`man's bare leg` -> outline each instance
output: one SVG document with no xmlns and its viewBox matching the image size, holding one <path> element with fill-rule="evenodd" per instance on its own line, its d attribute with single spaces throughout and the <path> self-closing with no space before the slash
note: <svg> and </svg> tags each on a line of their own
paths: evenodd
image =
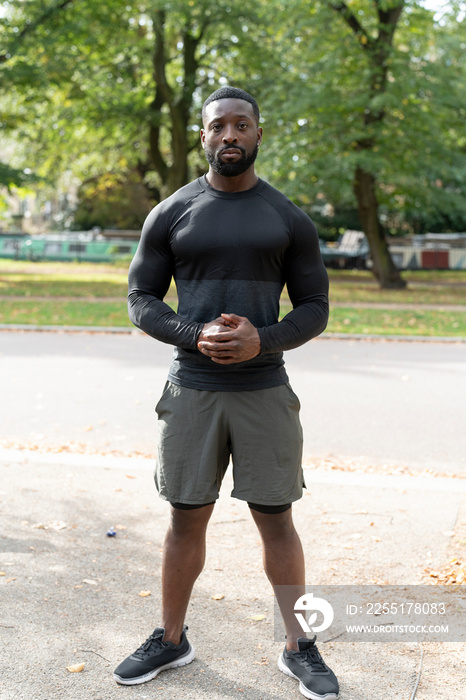
<svg viewBox="0 0 466 700">
<path fill-rule="evenodd" d="M 263 548 L 263 563 L 265 572 L 274 589 L 285 624 L 288 650 L 298 650 L 297 639 L 305 635 L 294 615 L 293 604 L 305 591 L 305 566 L 304 555 L 300 539 L 293 523 L 291 508 L 283 513 L 271 514 L 262 513 L 251 508 L 251 513 L 261 536 Z M 276 586 L 287 586 L 286 590 L 275 589 Z"/>
<path fill-rule="evenodd" d="M 214 508 L 213 504 L 190 510 L 171 507 L 171 521 L 165 537 L 163 551 L 162 574 L 162 616 L 161 625 L 165 630 L 164 641 L 170 641 L 176 645 L 180 643 L 183 626 L 193 586 L 204 566 L 206 549 L 206 531 L 208 523 Z"/>
</svg>

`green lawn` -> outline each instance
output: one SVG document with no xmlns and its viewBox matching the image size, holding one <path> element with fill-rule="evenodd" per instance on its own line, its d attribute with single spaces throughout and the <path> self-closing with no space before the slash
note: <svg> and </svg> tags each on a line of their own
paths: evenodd
<svg viewBox="0 0 466 700">
<path fill-rule="evenodd" d="M 56 325 L 79 326 L 132 326 L 128 318 L 126 299 L 119 302 L 110 302 L 102 301 L 95 303 L 85 301 L 62 301 L 53 299 L 49 301 L 35 301 L 27 300 L 20 302 L 10 302 L 6 300 L 0 300 L 0 324 Z"/>
<path fill-rule="evenodd" d="M 406 310 L 342 308 L 338 307 L 332 310 L 327 331 L 338 333 L 374 334 L 387 335 L 402 335 L 466 337 L 466 313 L 442 311 Z M 127 314 L 126 302 L 107 302 L 103 300 L 97 303 L 85 301 L 68 301 L 52 300 L 45 302 L 26 300 L 22 302 L 11 302 L 0 300 L 0 324 L 58 325 L 79 326 L 108 326 L 132 327 Z M 290 308 L 284 305 L 282 316 Z"/>
<path fill-rule="evenodd" d="M 340 333 L 346 333 L 386 335 L 401 335 L 466 338 L 466 313 L 445 311 L 418 310 L 405 310 L 346 308 L 339 307 L 332 309 L 329 322 L 328 331 Z"/>
<path fill-rule="evenodd" d="M 466 305 L 466 271 L 415 271 L 404 273 L 409 285 L 406 290 L 382 291 L 370 273 L 365 271 L 344 271 L 330 270 L 330 301 L 341 305 L 332 307 L 328 331 L 343 333 L 466 337 L 466 312 L 447 308 L 453 305 Z M 126 300 L 127 284 L 127 267 L 86 263 L 36 263 L 0 260 L 0 324 L 111 326 L 131 327 L 127 314 Z M 344 304 L 371 303 L 383 304 L 385 308 L 352 308 Z M 166 301 L 176 308 L 176 292 L 173 285 Z M 397 309 L 395 304 L 417 304 L 415 310 Z M 284 294 L 282 302 L 282 314 L 290 310 L 289 301 Z M 442 304 L 443 310 L 432 310 L 421 308 L 428 304 Z M 109 297 L 120 298 L 121 301 L 105 301 Z M 19 301 L 8 297 L 25 297 Z M 36 300 L 28 297 L 41 297 Z"/>
</svg>

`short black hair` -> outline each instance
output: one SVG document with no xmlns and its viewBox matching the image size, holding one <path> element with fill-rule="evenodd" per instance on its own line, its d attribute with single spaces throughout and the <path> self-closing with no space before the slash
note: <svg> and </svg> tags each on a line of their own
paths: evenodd
<svg viewBox="0 0 466 700">
<path fill-rule="evenodd" d="M 258 124 L 260 117 L 260 113 L 258 105 L 255 99 L 247 92 L 239 88 L 227 86 L 218 89 L 211 94 L 205 101 L 202 108 L 202 118 L 204 121 L 206 107 L 212 102 L 223 99 L 240 99 L 249 102 L 252 106 L 254 114 Z"/>
</svg>

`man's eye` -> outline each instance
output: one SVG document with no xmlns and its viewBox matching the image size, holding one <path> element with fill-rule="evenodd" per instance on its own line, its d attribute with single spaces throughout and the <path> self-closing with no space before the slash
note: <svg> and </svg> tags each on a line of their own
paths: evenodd
<svg viewBox="0 0 466 700">
<path fill-rule="evenodd" d="M 248 126 L 248 124 L 244 123 L 242 123 L 238 125 L 238 128 L 242 129 L 246 129 Z"/>
<path fill-rule="evenodd" d="M 217 124 L 215 125 L 213 125 L 212 128 L 213 131 L 220 131 L 221 127 L 221 125 Z"/>
</svg>

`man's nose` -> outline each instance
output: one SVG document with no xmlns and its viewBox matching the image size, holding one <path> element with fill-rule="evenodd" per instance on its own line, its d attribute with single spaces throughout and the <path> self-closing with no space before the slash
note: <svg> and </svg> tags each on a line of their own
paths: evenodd
<svg viewBox="0 0 466 700">
<path fill-rule="evenodd" d="M 235 132 L 233 128 L 231 127 L 227 127 L 224 131 L 222 138 L 223 142 L 226 143 L 234 143 L 237 141 L 237 137 Z"/>
</svg>

